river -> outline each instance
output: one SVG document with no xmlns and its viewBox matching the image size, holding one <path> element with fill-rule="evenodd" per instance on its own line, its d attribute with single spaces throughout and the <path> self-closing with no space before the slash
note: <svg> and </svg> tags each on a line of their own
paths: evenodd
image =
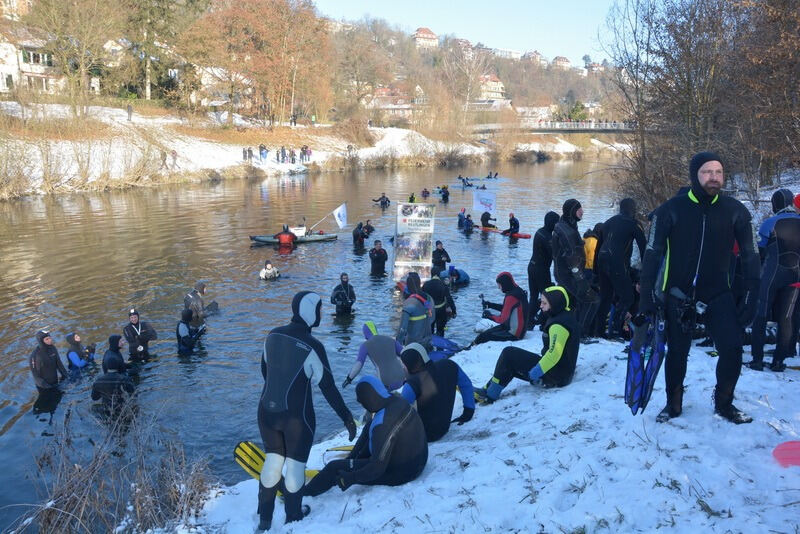
<svg viewBox="0 0 800 534">
<path fill-rule="evenodd" d="M 457 186 L 451 170 L 426 168 L 208 183 L 27 199 L 0 204 L 0 441 L 4 464 L 0 474 L 0 528 L 4 528 L 25 509 L 13 505 L 38 502 L 34 459 L 70 413 L 73 440 L 87 444 L 105 430 L 91 414 L 91 375 L 69 384 L 53 415 L 32 413 L 37 394 L 27 365 L 37 329 L 50 329 L 64 360 L 67 334 L 78 331 L 86 342 L 97 342 L 99 362 L 110 334 L 121 333 L 131 306 L 158 331 L 159 339 L 150 346 L 157 357 L 142 368 L 138 390 L 140 410 L 154 414 L 164 438 L 182 442 L 191 456 L 208 455 L 214 473 L 225 483 L 234 483 L 247 477 L 232 460 L 231 450 L 240 439 L 259 439 L 255 412 L 262 384 L 258 361 L 265 332 L 288 321 L 292 294 L 305 288 L 321 293 L 324 303 L 322 324 L 314 332 L 325 344 L 337 384 L 341 383 L 357 353 L 363 321 L 373 320 L 381 333 L 393 333 L 398 325 L 400 300 L 390 279 L 370 279 L 367 251 L 354 252 L 350 232 L 355 222 L 369 218 L 377 231 L 372 235 L 388 244 L 395 227 L 395 202 L 423 189 L 446 183 L 453 189 L 449 204 L 437 203 L 435 239 L 441 239 L 457 267 L 467 270 L 473 281 L 454 291 L 459 316 L 449 324 L 448 337 L 466 345 L 474 336 L 473 327 L 481 312 L 479 293 L 496 302 L 503 300 L 493 280 L 498 272 L 508 270 L 527 291 L 526 270 L 533 240 L 510 241 L 499 235 L 476 232 L 467 237 L 456 230 L 456 215 L 463 206 L 471 213 L 472 192 Z M 559 211 L 564 200 L 573 196 L 583 202 L 585 223 L 579 224 L 581 232 L 613 214 L 617 192 L 604 162 L 585 161 L 497 167 L 502 179 L 488 183 L 498 194 L 498 225 L 502 227 L 510 210 L 521 220 L 522 232 L 533 234 L 548 210 Z M 329 217 L 319 228 L 340 233 L 338 241 L 301 245 L 284 257 L 270 247 L 251 248 L 247 235 L 277 232 L 283 222 L 316 221 L 347 200 L 350 226 L 340 232 Z M 197 279 L 208 282 L 207 300 L 218 300 L 222 313 L 210 318 L 202 349 L 189 359 L 177 357 L 174 332 L 185 294 Z M 334 321 L 328 298 L 341 272 L 348 272 L 358 297 L 353 321 Z M 341 424 L 316 390 L 317 440 L 341 428 Z M 256 274 L 269 257 L 284 275 L 278 281 L 262 282 Z M 371 200 L 384 192 L 393 200 L 392 208 L 383 213 Z M 460 168 L 463 175 L 484 176 L 487 167 Z M 358 414 L 352 386 L 343 392 L 347 404 Z"/>
</svg>

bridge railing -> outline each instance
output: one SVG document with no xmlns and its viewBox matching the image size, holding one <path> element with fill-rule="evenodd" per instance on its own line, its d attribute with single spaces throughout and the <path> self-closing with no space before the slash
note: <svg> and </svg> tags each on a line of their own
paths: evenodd
<svg viewBox="0 0 800 534">
<path fill-rule="evenodd" d="M 634 128 L 635 124 L 630 122 L 610 121 L 552 121 L 544 120 L 522 119 L 520 126 L 527 128 L 535 128 L 558 130 L 630 130 Z"/>
</svg>

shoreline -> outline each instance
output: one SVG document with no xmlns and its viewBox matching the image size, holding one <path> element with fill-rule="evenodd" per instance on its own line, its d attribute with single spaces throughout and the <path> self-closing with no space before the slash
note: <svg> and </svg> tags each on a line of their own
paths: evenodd
<svg viewBox="0 0 800 534">
<path fill-rule="evenodd" d="M 252 177 L 262 178 L 359 170 L 391 170 L 396 168 L 441 166 L 455 169 L 474 163 L 490 162 L 533 163 L 550 159 L 579 159 L 587 154 L 605 155 L 618 153 L 623 145 L 590 138 L 580 147 L 555 134 L 543 134 L 505 141 L 502 145 L 493 140 L 469 141 L 437 141 L 411 129 L 369 127 L 365 132 L 375 140 L 372 146 L 354 146 L 334 126 L 320 125 L 314 126 L 278 127 L 272 130 L 237 116 L 232 129 L 224 127 L 225 114 L 210 114 L 201 121 L 169 116 L 136 115 L 128 122 L 125 110 L 105 107 L 90 107 L 90 123 L 103 128 L 98 135 L 72 130 L 73 139 L 65 139 L 58 127 L 61 122 L 76 130 L 65 105 L 41 104 L 22 109 L 16 102 L 0 101 L 0 116 L 7 121 L 22 122 L 22 115 L 35 128 L 50 128 L 44 135 L 23 137 L 7 132 L 0 139 L 0 201 L 20 200 L 27 197 L 54 194 L 92 192 Z M 287 150 L 305 145 L 311 148 L 310 162 L 302 163 L 278 163 L 274 157 L 282 139 Z M 264 162 L 258 158 L 258 145 L 262 142 L 270 149 Z M 250 163 L 243 158 L 242 147 L 253 147 L 254 158 Z"/>
</svg>

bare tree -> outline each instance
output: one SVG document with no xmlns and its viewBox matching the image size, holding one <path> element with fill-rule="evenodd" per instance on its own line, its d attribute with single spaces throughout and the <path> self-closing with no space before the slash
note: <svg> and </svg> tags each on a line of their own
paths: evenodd
<svg viewBox="0 0 800 534">
<path fill-rule="evenodd" d="M 471 49 L 454 40 L 445 43 L 441 67 L 442 77 L 453 97 L 463 107 L 461 123 L 462 128 L 466 127 L 469 104 L 479 94 L 481 76 L 486 75 L 489 62 L 489 55 L 483 49 Z"/>
</svg>

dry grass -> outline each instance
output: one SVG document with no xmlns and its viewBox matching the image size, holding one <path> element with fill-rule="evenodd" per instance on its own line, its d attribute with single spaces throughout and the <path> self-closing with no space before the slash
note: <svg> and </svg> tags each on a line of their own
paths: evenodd
<svg viewBox="0 0 800 534">
<path fill-rule="evenodd" d="M 200 510 L 206 497 L 213 486 L 206 459 L 191 461 L 187 459 L 180 445 L 160 433 L 155 420 L 140 416 L 133 400 L 116 417 L 102 416 L 102 423 L 108 427 L 107 435 L 87 451 L 85 439 L 71 435 L 69 415 L 65 418 L 64 429 L 36 461 L 46 494 L 45 504 L 36 506 L 8 530 L 15 533 L 25 531 L 31 523 L 36 523 L 40 532 L 144 532 L 154 528 L 176 526 L 192 520 Z"/>
<path fill-rule="evenodd" d="M 170 126 L 178 133 L 214 142 L 243 146 L 257 146 L 262 143 L 273 149 L 280 146 L 297 147 L 307 145 L 313 150 L 329 150 L 336 141 L 330 136 L 334 133 L 329 129 L 295 129 L 287 127 L 277 127 L 272 129 L 260 128 L 242 128 L 210 127 L 183 125 Z"/>
<path fill-rule="evenodd" d="M 114 132 L 112 127 L 98 120 L 89 118 L 85 119 L 62 118 L 32 119 L 25 120 L 9 115 L 0 113 L 0 129 L 15 138 L 32 141 L 43 140 L 71 141 L 76 140 L 95 140 L 106 139 L 112 136 Z"/>
</svg>

